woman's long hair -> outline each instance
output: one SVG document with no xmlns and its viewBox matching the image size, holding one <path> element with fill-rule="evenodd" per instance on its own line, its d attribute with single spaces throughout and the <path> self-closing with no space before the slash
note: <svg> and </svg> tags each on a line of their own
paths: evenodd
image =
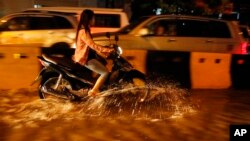
<svg viewBox="0 0 250 141">
<path fill-rule="evenodd" d="M 91 31 L 89 26 L 91 21 L 94 17 L 94 13 L 93 11 L 89 9 L 85 9 L 85 11 L 84 9 L 80 16 L 80 20 L 77 28 L 76 37 L 76 41 L 77 43 L 78 34 L 81 28 L 84 28 L 86 32 L 89 32 L 91 36 Z"/>
</svg>

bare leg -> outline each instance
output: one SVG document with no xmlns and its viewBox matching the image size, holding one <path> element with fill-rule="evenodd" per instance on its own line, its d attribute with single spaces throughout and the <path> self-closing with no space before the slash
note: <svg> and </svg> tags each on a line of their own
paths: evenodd
<svg viewBox="0 0 250 141">
<path fill-rule="evenodd" d="M 88 61 L 86 65 L 85 66 L 89 69 L 101 75 L 97 80 L 93 88 L 91 88 L 93 89 L 89 91 L 88 95 L 97 95 L 95 94 L 99 93 L 101 86 L 103 85 L 107 78 L 109 73 L 107 68 L 97 60 L 95 59 L 91 59 L 93 60 Z"/>
</svg>

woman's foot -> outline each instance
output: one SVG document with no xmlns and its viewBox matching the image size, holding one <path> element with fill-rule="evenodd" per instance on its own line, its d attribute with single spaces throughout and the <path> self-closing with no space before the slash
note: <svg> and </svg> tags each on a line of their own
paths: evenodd
<svg viewBox="0 0 250 141">
<path fill-rule="evenodd" d="M 99 93 L 98 95 L 99 91 L 90 90 L 89 92 L 88 90 L 88 96 L 93 96 L 94 97 L 99 95 Z"/>
</svg>

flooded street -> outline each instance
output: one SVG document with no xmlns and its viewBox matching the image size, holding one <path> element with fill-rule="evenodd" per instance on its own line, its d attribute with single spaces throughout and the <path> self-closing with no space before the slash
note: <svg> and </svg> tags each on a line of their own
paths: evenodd
<svg viewBox="0 0 250 141">
<path fill-rule="evenodd" d="M 131 103 L 119 104 L 115 102 L 105 101 L 94 99 L 84 102 L 72 102 L 55 99 L 39 100 L 36 90 L 32 89 L 6 90 L 0 90 L 0 140 L 3 141 L 164 141 L 168 140 L 175 141 L 212 141 L 229 141 L 229 124 L 250 124 L 250 97 L 249 90 L 185 90 L 173 86 L 169 86 L 164 89 L 165 96 L 157 98 L 153 102 L 139 103 Z M 109 106 L 105 105 L 109 102 Z"/>
</svg>

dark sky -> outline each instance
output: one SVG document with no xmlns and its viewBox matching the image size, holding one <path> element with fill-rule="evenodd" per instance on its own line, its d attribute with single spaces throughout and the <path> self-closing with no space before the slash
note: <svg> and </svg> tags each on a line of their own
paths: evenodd
<svg viewBox="0 0 250 141">
<path fill-rule="evenodd" d="M 240 4 L 250 4 L 250 0 L 231 0 L 235 3 Z"/>
</svg>

